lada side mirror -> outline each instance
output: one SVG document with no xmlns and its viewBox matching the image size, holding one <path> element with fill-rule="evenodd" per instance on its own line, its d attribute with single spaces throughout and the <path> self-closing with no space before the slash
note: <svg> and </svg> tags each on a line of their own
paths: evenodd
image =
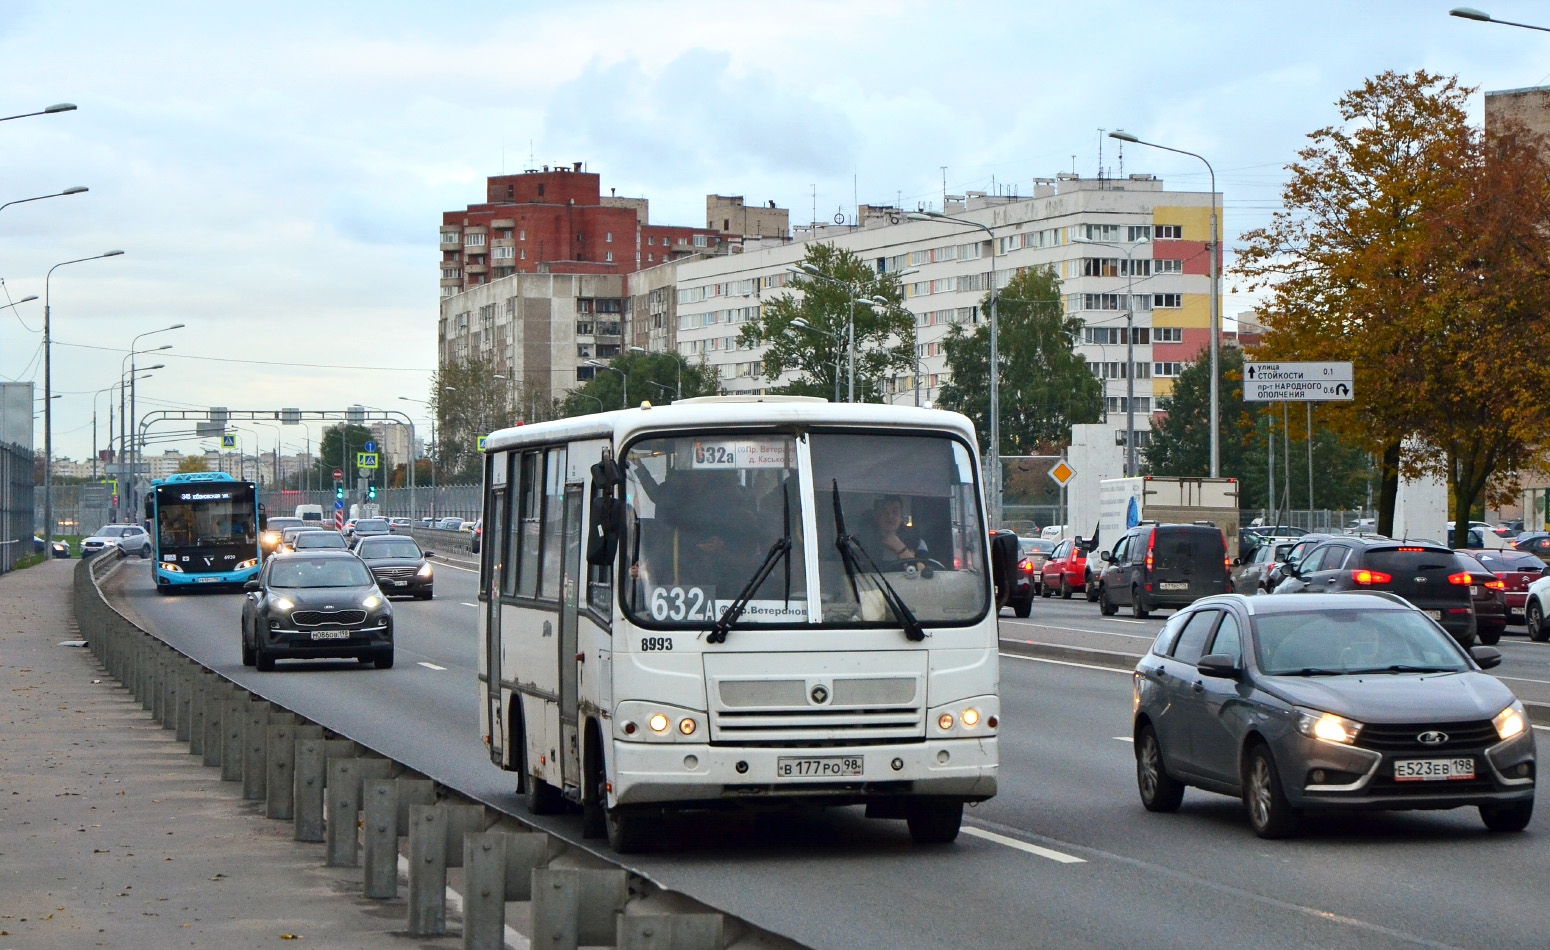
<svg viewBox="0 0 1550 950">
<path fill-rule="evenodd" d="M 1484 646 L 1477 646 L 1470 649 L 1470 655 L 1482 669 L 1490 669 L 1500 665 L 1503 655 L 1500 651 L 1492 647 Z"/>
</svg>

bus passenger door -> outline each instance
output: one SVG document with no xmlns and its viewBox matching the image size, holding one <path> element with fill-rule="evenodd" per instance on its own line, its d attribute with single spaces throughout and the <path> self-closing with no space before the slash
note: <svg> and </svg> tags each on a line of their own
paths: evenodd
<svg viewBox="0 0 1550 950">
<path fill-rule="evenodd" d="M 485 635 L 486 707 L 489 729 L 489 746 L 491 759 L 495 764 L 505 766 L 504 743 L 506 728 L 502 698 L 503 657 L 501 627 L 501 588 L 507 539 L 505 527 L 506 490 L 490 492 L 485 509 L 486 526 L 483 535 L 483 563 L 482 589 L 485 613 Z M 504 464 L 504 456 L 497 456 L 497 462 Z"/>
<path fill-rule="evenodd" d="M 579 788 L 581 783 L 581 760 L 578 731 L 578 683 L 579 667 L 584 661 L 578 654 L 578 601 L 580 592 L 586 585 L 585 567 L 581 564 L 582 510 L 582 484 L 568 484 L 564 489 L 564 550 L 560 613 L 560 642 L 559 646 L 560 678 L 561 775 L 564 785 Z"/>
</svg>

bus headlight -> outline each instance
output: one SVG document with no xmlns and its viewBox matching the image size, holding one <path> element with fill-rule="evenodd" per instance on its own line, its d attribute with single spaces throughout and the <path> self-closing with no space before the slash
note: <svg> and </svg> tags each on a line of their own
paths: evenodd
<svg viewBox="0 0 1550 950">
<path fill-rule="evenodd" d="M 678 727 L 680 733 L 686 736 L 692 735 L 696 729 L 696 723 L 694 719 L 686 717 L 680 720 Z"/>
<path fill-rule="evenodd" d="M 946 731 L 951 730 L 954 724 L 954 716 L 950 713 L 942 713 L 938 718 L 938 725 L 941 730 Z"/>
<path fill-rule="evenodd" d="M 975 726 L 979 723 L 979 713 L 973 708 L 965 709 L 961 716 L 961 720 L 964 725 L 971 728 Z"/>
<path fill-rule="evenodd" d="M 177 564 L 169 562 L 165 562 L 160 565 L 162 570 L 175 573 L 183 573 L 183 569 Z"/>
<path fill-rule="evenodd" d="M 256 559 L 249 559 L 239 563 L 235 569 L 239 571 L 254 568 L 258 566 L 260 560 Z"/>
<path fill-rule="evenodd" d="M 662 733 L 666 731 L 670 722 L 667 717 L 660 712 L 651 716 L 648 722 L 649 727 L 656 733 Z"/>
</svg>

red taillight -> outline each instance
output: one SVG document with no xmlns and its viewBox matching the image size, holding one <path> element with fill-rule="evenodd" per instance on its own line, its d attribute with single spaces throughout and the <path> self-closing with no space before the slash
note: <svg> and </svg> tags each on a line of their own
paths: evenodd
<svg viewBox="0 0 1550 950">
<path fill-rule="evenodd" d="M 1156 535 L 1155 530 L 1149 534 L 1149 539 L 1145 561 L 1145 568 L 1148 572 L 1152 571 L 1154 562 L 1153 551 L 1155 544 Z"/>
<path fill-rule="evenodd" d="M 1020 569 L 1025 572 L 1031 572 L 1033 568 L 1033 564 L 1031 558 L 1029 558 L 1021 561 L 1019 565 Z"/>
<path fill-rule="evenodd" d="M 1473 582 L 1470 574 L 1466 572 L 1461 572 L 1450 575 L 1448 579 L 1449 583 L 1453 585 L 1464 586 L 1468 586 Z"/>
<path fill-rule="evenodd" d="M 1392 578 L 1390 574 L 1364 569 L 1358 569 L 1351 572 L 1353 582 L 1360 585 L 1385 584 L 1391 582 Z"/>
<path fill-rule="evenodd" d="M 959 557 L 954 557 L 954 570 L 962 570 L 962 559 Z"/>
<path fill-rule="evenodd" d="M 1419 547 L 1400 547 L 1396 550 L 1400 552 L 1424 552 L 1426 549 Z"/>
<path fill-rule="evenodd" d="M 1506 585 L 1504 581 L 1500 579 L 1496 579 L 1494 580 L 1488 580 L 1483 583 L 1483 586 L 1490 589 L 1505 589 Z"/>
</svg>

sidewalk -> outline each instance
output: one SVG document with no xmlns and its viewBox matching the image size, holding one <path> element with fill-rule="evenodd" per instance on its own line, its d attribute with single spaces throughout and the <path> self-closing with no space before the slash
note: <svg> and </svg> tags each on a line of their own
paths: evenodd
<svg viewBox="0 0 1550 950">
<path fill-rule="evenodd" d="M 260 803 L 242 800 L 240 783 L 225 783 L 156 723 L 120 684 L 106 676 L 88 650 L 57 645 L 78 635 L 68 599 L 76 561 L 51 561 L 0 577 L 0 718 L 0 950 L 43 948 L 258 947 L 369 948 L 402 942 L 405 903 L 363 900 L 358 869 L 324 867 L 324 845 L 292 841 L 292 823 L 264 820 Z M 419 947 L 456 947 L 461 940 L 410 938 Z"/>
</svg>

